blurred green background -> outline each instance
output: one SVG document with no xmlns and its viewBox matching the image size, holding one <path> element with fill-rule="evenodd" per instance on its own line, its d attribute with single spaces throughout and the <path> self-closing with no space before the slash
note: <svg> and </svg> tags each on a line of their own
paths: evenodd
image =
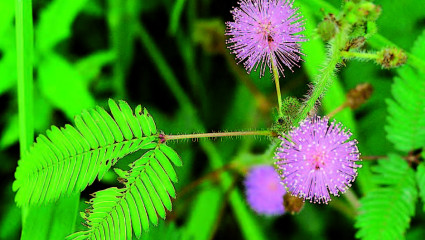
<svg viewBox="0 0 425 240">
<path fill-rule="evenodd" d="M 154 118 L 158 128 L 168 134 L 264 129 L 271 126 L 277 101 L 272 77 L 268 74 L 260 79 L 257 71 L 248 75 L 225 47 L 225 22 L 233 20 L 230 11 L 237 1 L 214 0 L 73 0 L 33 0 L 34 38 L 34 125 L 36 134 L 43 133 L 52 125 L 62 126 L 83 110 L 97 105 L 106 106 L 108 98 L 123 99 L 133 106 L 141 104 L 147 108 Z M 150 239 L 354 239 L 354 213 L 344 198 L 334 198 L 330 205 L 306 205 L 302 213 L 270 218 L 256 215 L 244 202 L 243 175 L 252 164 L 274 162 L 268 150 L 270 143 L 266 138 L 245 137 L 210 141 L 182 141 L 171 144 L 184 160 L 184 166 L 178 170 L 179 182 L 176 188 L 179 193 L 172 212 L 168 213 L 167 221 L 143 236 Z M 15 12 L 15 0 L 0 0 L 0 172 L 1 176 L 0 239 L 18 239 L 21 231 L 21 212 L 14 204 L 11 186 L 19 157 L 16 79 L 16 50 L 14 22 Z M 354 112 L 347 108 L 334 117 L 350 128 L 359 142 L 359 148 L 364 156 L 385 155 L 395 149 L 385 138 L 386 108 L 385 99 L 390 97 L 390 87 L 396 72 L 382 69 L 373 63 L 351 61 L 340 69 L 337 80 L 327 93 L 320 110 L 323 115 L 345 102 L 345 93 L 360 83 L 369 82 L 375 90 L 370 100 Z M 325 1 L 297 0 L 295 5 L 299 6 L 306 20 L 306 35 L 311 40 L 303 45 L 305 55 L 303 65 L 293 73 L 285 71 L 286 78 L 281 79 L 282 95 L 303 98 L 308 90 L 308 85 L 320 68 L 325 56 L 325 45 L 315 33 L 315 28 L 329 10 L 327 3 L 338 9 L 343 4 L 339 0 Z M 425 28 L 425 5 L 423 0 L 390 1 L 376 1 L 383 9 L 377 24 L 379 33 L 403 49 L 409 50 L 415 40 Z M 417 214 L 413 219 L 406 239 L 425 239 L 425 216 L 419 207 Z M 117 184 L 116 175 L 111 171 L 102 181 L 87 188 L 81 195 L 80 209 L 83 210 L 90 193 Z M 373 187 L 368 180 L 367 166 L 360 175 L 353 189 L 359 197 Z M 132 159 L 119 161 L 118 167 L 127 165 Z M 76 229 L 82 229 L 81 220 L 78 215 Z M 365 49 L 375 49 L 373 45 L 366 44 Z"/>
</svg>

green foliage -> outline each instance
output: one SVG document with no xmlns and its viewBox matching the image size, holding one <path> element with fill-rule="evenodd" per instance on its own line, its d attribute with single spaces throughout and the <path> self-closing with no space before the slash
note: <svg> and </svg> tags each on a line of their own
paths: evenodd
<svg viewBox="0 0 425 240">
<path fill-rule="evenodd" d="M 417 184 L 419 191 L 419 195 L 422 200 L 423 204 L 423 209 L 425 212 L 425 163 L 421 163 L 417 168 L 416 174 L 416 178 Z"/>
<path fill-rule="evenodd" d="M 406 230 L 409 226 L 410 218 L 414 215 L 418 192 L 416 187 L 415 174 L 408 164 L 399 155 L 390 155 L 388 160 L 386 159 L 379 160 L 378 165 L 372 169 L 375 174 L 373 180 L 379 187 L 367 193 L 365 197 L 360 200 L 359 214 L 356 219 L 355 227 L 360 229 L 356 235 L 357 238 L 368 239 L 402 239 Z"/>
<path fill-rule="evenodd" d="M 409 66 L 404 66 L 397 71 L 399 76 L 394 79 L 394 83 L 392 86 L 392 91 L 393 99 L 387 99 L 389 117 L 387 118 L 388 124 L 386 128 L 388 134 L 388 138 L 394 145 L 397 149 L 406 152 L 415 149 L 425 147 L 425 73 L 422 73 Z M 417 40 L 412 50 L 414 54 L 425 59 L 425 31 Z"/>
<path fill-rule="evenodd" d="M 141 237 L 142 231 L 149 231 L 150 224 L 158 225 L 158 217 L 165 219 L 166 211 L 172 211 L 172 206 L 170 197 L 175 198 L 176 194 L 175 190 L 173 186 L 173 182 L 177 182 L 177 177 L 171 163 L 177 166 L 182 166 L 181 159 L 174 150 L 164 144 L 160 144 L 154 149 L 147 152 L 139 159 L 130 165 L 130 170 L 126 171 L 118 169 L 116 171 L 120 177 L 119 181 L 124 183 L 125 187 L 121 188 L 114 187 L 99 191 L 93 194 L 94 198 L 90 200 L 91 208 L 86 210 L 82 215 L 90 230 L 78 232 L 69 236 L 68 239 L 132 239 L 132 231 L 138 239 Z"/>
<path fill-rule="evenodd" d="M 35 143 L 27 154 L 20 159 L 15 175 L 15 181 L 12 188 L 17 192 L 15 200 L 19 205 L 36 204 L 53 201 L 64 195 L 82 191 L 86 186 L 92 184 L 96 177 L 100 180 L 108 169 L 121 158 L 137 150 L 154 148 L 158 143 L 159 139 L 154 121 L 147 111 L 138 106 L 134 114 L 126 102 L 119 100 L 119 107 L 115 101 L 109 100 L 109 106 L 112 113 L 112 117 L 101 107 L 84 112 L 80 115 L 75 117 L 75 127 L 68 125 L 60 129 L 54 126 L 44 135 L 39 135 Z"/>
</svg>

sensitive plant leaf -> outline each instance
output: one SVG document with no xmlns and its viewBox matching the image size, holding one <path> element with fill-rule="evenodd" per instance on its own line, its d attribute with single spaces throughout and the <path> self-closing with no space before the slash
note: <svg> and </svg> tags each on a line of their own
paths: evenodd
<svg viewBox="0 0 425 240">
<path fill-rule="evenodd" d="M 356 235 L 357 238 L 368 239 L 403 239 L 405 232 L 409 226 L 410 218 L 415 214 L 415 206 L 418 194 L 416 186 L 415 175 L 414 171 L 410 168 L 406 161 L 397 155 L 390 155 L 388 159 L 379 160 L 378 165 L 372 169 L 376 175 L 373 176 L 373 181 L 381 186 L 369 192 L 360 201 L 359 215 L 357 216 L 355 227 L 359 229 Z"/>
<path fill-rule="evenodd" d="M 387 119 L 387 124 L 386 128 L 388 140 L 390 140 L 394 145 L 396 149 L 406 152 L 415 149 L 425 147 L 425 75 L 419 73 L 409 66 L 405 66 L 398 70 L 399 77 L 395 77 L 392 91 L 393 99 L 388 99 L 387 102 L 389 115 Z"/>
<path fill-rule="evenodd" d="M 425 29 L 419 37 L 418 37 L 413 46 L 411 50 L 414 55 L 419 58 L 420 58 L 425 61 Z"/>
<path fill-rule="evenodd" d="M 75 117 L 75 127 L 70 125 L 60 128 L 54 126 L 43 135 L 39 135 L 28 153 L 19 160 L 15 176 L 16 180 L 13 185 L 13 190 L 17 191 L 15 199 L 18 205 L 38 204 L 53 201 L 64 195 L 80 192 L 88 185 L 92 184 L 96 178 L 101 179 L 105 173 L 120 159 L 129 154 L 142 149 L 149 149 L 154 148 L 159 140 L 158 135 L 150 135 L 142 134 L 140 125 L 144 124 L 137 120 L 133 125 L 140 126 L 129 131 L 129 119 L 137 119 L 142 115 L 150 115 L 147 111 L 134 113 L 122 110 L 129 106 L 123 101 L 119 101 L 119 108 L 114 100 L 109 100 L 109 107 L 114 110 L 111 117 L 103 108 L 98 107 L 89 111 L 85 111 Z M 122 137 L 126 131 L 126 138 Z"/>
<path fill-rule="evenodd" d="M 387 102 L 389 115 L 387 119 L 387 123 L 386 130 L 388 134 L 387 137 L 395 146 L 399 150 L 406 152 L 415 149 L 425 147 L 425 74 L 407 65 L 397 70 L 399 76 L 395 78 L 392 87 L 392 91 L 393 99 L 388 99 Z M 412 53 L 425 59 L 425 30 L 415 43 L 412 49 Z"/>
<path fill-rule="evenodd" d="M 47 52 L 54 48 L 59 42 L 69 37 L 70 36 L 72 24 L 79 12 L 83 9 L 84 5 L 89 1 L 87 0 L 76 0 L 72 1 L 64 0 L 54 0 L 42 11 L 38 25 L 36 27 L 36 32 L 35 36 L 37 44 L 35 45 L 37 49 L 41 52 Z"/>
<path fill-rule="evenodd" d="M 172 211 L 171 198 L 175 198 L 175 191 L 173 185 L 177 180 L 169 176 L 174 174 L 174 169 L 172 163 L 178 162 L 179 156 L 170 148 L 164 144 L 159 144 L 156 148 L 148 151 L 140 158 L 131 164 L 129 171 L 115 170 L 120 177 L 120 181 L 125 185 L 122 189 L 114 187 L 99 191 L 93 194 L 94 198 L 90 200 L 91 208 L 87 209 L 82 215 L 86 222 L 88 230 L 77 232 L 69 236 L 68 239 L 132 239 L 133 232 L 137 239 L 143 236 L 142 232 L 147 232 L 152 224 L 157 226 L 159 218 L 165 219 L 166 211 Z M 169 153 L 162 152 L 164 148 Z"/>
<path fill-rule="evenodd" d="M 417 168 L 416 173 L 416 178 L 417 184 L 419 191 L 419 195 L 422 200 L 423 204 L 423 209 L 425 212 L 425 163 L 421 163 Z"/>
<path fill-rule="evenodd" d="M 42 60 L 39 65 L 39 76 L 38 81 L 41 93 L 56 107 L 60 109 L 70 118 L 80 113 L 82 109 L 86 109 L 94 106 L 95 102 L 93 96 L 89 91 L 87 82 L 85 82 L 83 78 L 71 64 L 67 60 L 60 56 L 52 53 Z"/>
</svg>

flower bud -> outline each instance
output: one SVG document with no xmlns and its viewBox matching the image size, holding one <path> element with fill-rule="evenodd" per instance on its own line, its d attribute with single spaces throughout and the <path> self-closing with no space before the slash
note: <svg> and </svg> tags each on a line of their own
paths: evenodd
<svg viewBox="0 0 425 240">
<path fill-rule="evenodd" d="M 386 69 L 394 68 L 404 64 L 407 60 L 407 56 L 405 52 L 403 50 L 393 47 L 389 47 L 391 48 L 386 48 L 377 53 L 378 57 L 377 56 L 376 62 Z"/>
<path fill-rule="evenodd" d="M 324 20 L 318 24 L 317 28 L 317 32 L 324 41 L 328 41 L 332 39 L 335 35 L 337 31 L 338 26 L 334 16 L 335 15 L 331 14 L 329 16 L 324 18 Z"/>
<path fill-rule="evenodd" d="M 296 196 L 291 195 L 290 193 L 286 193 L 284 196 L 284 201 L 283 203 L 286 210 L 286 211 L 291 213 L 292 214 L 299 213 L 302 209 L 304 205 L 305 201 L 303 199 Z"/>
<path fill-rule="evenodd" d="M 363 84 L 358 84 L 355 88 L 350 90 L 347 94 L 347 101 L 348 105 L 351 109 L 355 109 L 357 108 L 369 99 L 373 92 L 373 88 L 371 84 L 367 83 L 361 83 Z"/>
</svg>

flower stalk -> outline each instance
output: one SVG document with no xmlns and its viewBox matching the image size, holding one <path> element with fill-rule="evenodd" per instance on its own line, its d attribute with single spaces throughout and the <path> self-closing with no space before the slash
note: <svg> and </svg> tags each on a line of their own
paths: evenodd
<svg viewBox="0 0 425 240">
<path fill-rule="evenodd" d="M 271 54 L 271 63 L 273 75 L 274 76 L 274 80 L 276 88 L 276 92 L 278 101 L 278 111 L 279 117 L 281 117 L 283 116 L 282 109 L 282 98 L 280 89 L 279 76 L 278 68 L 277 68 L 274 57 Z"/>
</svg>

